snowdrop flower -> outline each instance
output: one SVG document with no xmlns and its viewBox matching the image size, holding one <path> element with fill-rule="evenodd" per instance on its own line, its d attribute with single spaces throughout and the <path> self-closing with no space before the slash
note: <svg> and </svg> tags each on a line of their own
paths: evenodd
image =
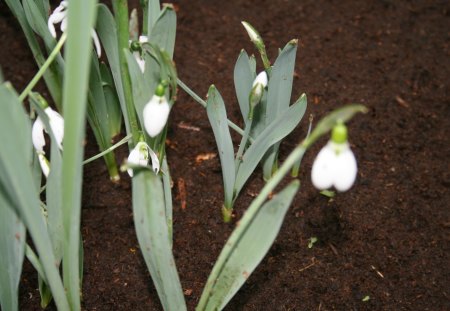
<svg viewBox="0 0 450 311">
<path fill-rule="evenodd" d="M 253 83 L 252 88 L 249 99 L 250 104 L 249 119 L 252 119 L 253 115 L 253 108 L 260 102 L 263 95 L 264 90 L 268 83 L 268 79 L 267 74 L 264 70 L 258 74 Z"/>
<path fill-rule="evenodd" d="M 51 108 L 47 106 L 44 110 L 49 120 L 49 124 L 54 135 L 57 143 L 60 150 L 62 150 L 62 143 L 64 135 L 64 120 L 62 116 Z M 45 154 L 43 148 L 45 145 L 44 130 L 47 131 L 44 124 L 39 116 L 38 116 L 33 125 L 32 130 L 32 139 L 33 145 L 35 149 L 38 154 Z"/>
<path fill-rule="evenodd" d="M 148 134 L 152 137 L 157 136 L 163 129 L 167 122 L 170 110 L 169 104 L 164 94 L 165 93 L 165 89 L 163 85 L 159 84 L 153 96 L 150 100 L 145 106 L 143 112 L 144 126 Z"/>
<path fill-rule="evenodd" d="M 337 190 L 342 192 L 349 190 L 355 181 L 357 174 L 357 165 L 355 157 L 349 146 L 347 139 L 347 129 L 344 124 L 337 124 L 332 131 L 332 138 L 322 149 L 317 156 L 313 164 L 311 176 L 313 185 L 320 190 L 324 190 L 334 186 Z"/>
<path fill-rule="evenodd" d="M 61 23 L 61 32 L 65 32 L 67 28 L 67 14 L 68 0 L 63 0 L 60 4 L 53 12 L 49 17 L 48 22 L 48 28 L 52 36 L 56 39 L 56 31 L 54 25 L 60 23 Z M 91 31 L 92 40 L 93 39 L 96 51 L 99 58 L 101 57 L 101 48 L 98 36 L 93 28 Z"/>
<path fill-rule="evenodd" d="M 134 148 L 130 153 L 127 160 L 128 163 L 139 166 L 148 166 L 149 156 L 151 157 L 153 171 L 157 174 L 160 168 L 160 164 L 158 158 L 156 154 L 145 142 L 142 141 L 137 143 L 137 144 Z M 133 177 L 133 169 L 128 167 L 127 171 L 130 177 Z"/>
<path fill-rule="evenodd" d="M 142 73 L 144 73 L 145 69 L 145 61 L 142 57 L 141 54 L 141 50 L 140 45 L 148 42 L 148 37 L 143 35 L 142 35 L 140 36 L 139 37 L 139 42 L 137 47 L 134 46 L 133 42 L 130 41 L 130 46 L 133 52 L 133 55 Z"/>
<path fill-rule="evenodd" d="M 256 45 L 263 45 L 263 42 L 261 37 L 259 34 L 252 25 L 251 26 L 248 22 L 242 21 L 242 24 L 246 30 L 248 34 L 251 41 Z"/>
<path fill-rule="evenodd" d="M 252 91 L 255 97 L 259 98 L 259 100 L 262 96 L 264 89 L 267 85 L 268 84 L 268 80 L 267 73 L 264 71 L 263 71 L 259 73 L 255 79 L 252 86 Z"/>
</svg>

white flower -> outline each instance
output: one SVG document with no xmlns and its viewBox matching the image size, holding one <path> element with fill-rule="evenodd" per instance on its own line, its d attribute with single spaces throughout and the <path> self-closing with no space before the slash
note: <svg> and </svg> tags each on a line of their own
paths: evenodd
<svg viewBox="0 0 450 311">
<path fill-rule="evenodd" d="M 48 117 L 49 123 L 54 136 L 60 150 L 62 150 L 62 143 L 64 135 L 64 120 L 62 116 L 51 108 L 47 106 L 44 111 Z M 33 145 L 35 149 L 38 154 L 45 154 L 43 148 L 45 145 L 44 130 L 46 130 L 44 124 L 39 116 L 38 116 L 33 125 L 32 130 L 32 139 Z"/>
<path fill-rule="evenodd" d="M 42 172 L 47 179 L 50 171 L 50 167 L 49 163 L 47 159 L 42 153 L 38 153 L 38 158 L 41 168 Z"/>
<path fill-rule="evenodd" d="M 347 191 L 354 184 L 357 174 L 357 165 L 355 157 L 349 146 L 348 142 L 338 143 L 331 141 L 329 141 L 322 149 L 317 156 L 313 164 L 311 176 L 313 184 L 318 190 L 324 190 L 332 187 L 333 185 L 339 192 Z"/>
<path fill-rule="evenodd" d="M 61 32 L 65 32 L 67 28 L 67 13 L 68 1 L 64 0 L 66 1 L 61 1 L 60 5 L 57 7 L 49 17 L 48 22 L 48 28 L 52 36 L 56 39 L 56 31 L 54 25 L 60 23 L 61 23 Z M 93 39 L 96 51 L 99 58 L 101 57 L 101 48 L 98 36 L 93 28 L 91 31 L 92 40 Z"/>
<path fill-rule="evenodd" d="M 139 142 L 130 153 L 127 160 L 128 163 L 139 166 L 148 166 L 149 154 L 151 159 L 153 171 L 157 174 L 159 172 L 160 166 L 159 160 L 155 152 L 144 142 Z M 131 177 L 133 177 L 133 170 L 134 169 L 130 168 L 126 170 Z"/>
<path fill-rule="evenodd" d="M 248 23 L 249 22 L 242 21 L 242 24 L 246 30 L 249 36 L 251 41 L 258 44 L 262 43 L 262 40 L 260 36 L 253 26 Z"/>
<path fill-rule="evenodd" d="M 140 52 L 138 51 L 133 51 L 133 55 L 142 73 L 144 73 L 145 69 L 145 61 L 142 57 Z M 148 37 L 143 35 L 142 35 L 140 36 L 139 37 L 139 43 L 147 43 L 148 41 Z M 131 40 L 130 43 L 131 45 Z"/>
<path fill-rule="evenodd" d="M 254 95 L 257 97 L 261 98 L 264 88 L 266 87 L 268 83 L 268 79 L 267 74 L 265 71 L 263 71 L 258 74 L 253 83 L 252 88 L 254 91 Z"/>
<path fill-rule="evenodd" d="M 168 102 L 164 95 L 159 96 L 155 94 L 151 99 L 145 106 L 143 112 L 144 126 L 148 134 L 152 137 L 157 136 L 163 129 L 167 122 L 170 110 L 170 107 Z"/>
</svg>

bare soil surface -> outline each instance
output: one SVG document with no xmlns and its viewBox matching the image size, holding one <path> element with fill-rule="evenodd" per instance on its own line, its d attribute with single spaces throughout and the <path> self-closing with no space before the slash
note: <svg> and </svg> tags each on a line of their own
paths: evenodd
<svg viewBox="0 0 450 311">
<path fill-rule="evenodd" d="M 450 102 L 449 76 L 450 70 L 450 4 L 446 1 L 400 1 L 250 0 L 209 1 L 208 0 L 176 1 L 178 25 L 175 60 L 180 78 L 203 97 L 213 82 L 226 100 L 229 118 L 242 125 L 232 79 L 234 63 L 241 49 L 257 54 L 239 21 L 245 20 L 253 24 L 265 40 L 270 58 L 274 61 L 278 49 L 294 38 L 300 39 L 294 83 L 293 100 L 305 92 L 308 97 L 308 113 L 297 130 L 282 144 L 281 155 L 282 160 L 306 134 L 309 113 L 317 120 L 333 109 L 348 103 L 362 103 L 369 108 L 369 114 L 357 116 L 349 125 L 350 141 L 359 163 L 358 180 L 350 192 L 338 194 L 332 201 L 321 195 L 312 187 L 309 176 L 312 160 L 326 140 L 321 140 L 305 157 L 300 178 L 302 187 L 288 213 L 279 236 L 266 257 L 225 310 L 450 310 L 449 232 L 450 170 L 449 164 Z M 223 224 L 220 211 L 223 197 L 219 157 L 196 158 L 217 152 L 205 110 L 180 89 L 177 103 L 171 114 L 167 149 L 174 186 L 174 252 L 189 310 L 193 310 L 216 258 L 238 219 L 263 185 L 260 169 L 237 201 L 235 222 Z M 85 270 L 83 284 L 83 310 L 161 310 L 157 295 L 143 261 L 135 235 L 131 211 L 131 189 L 129 175 L 123 174 L 119 184 L 111 184 L 102 160 L 86 165 L 84 175 L 82 230 L 85 255 Z M 2 1 L 0 7 L 0 64 L 5 78 L 11 81 L 18 91 L 22 90 L 37 70 L 19 26 Z M 36 274 L 26 262 L 21 285 L 21 310 L 40 310 Z M 87 135 L 86 158 L 98 152 L 91 131 Z M 115 154 L 120 163 L 128 154 L 125 146 Z M 308 249 L 308 239 L 317 236 L 318 242 Z M 47 95 L 41 84 L 38 89 Z M 186 197 L 181 186 L 184 182 Z"/>
</svg>

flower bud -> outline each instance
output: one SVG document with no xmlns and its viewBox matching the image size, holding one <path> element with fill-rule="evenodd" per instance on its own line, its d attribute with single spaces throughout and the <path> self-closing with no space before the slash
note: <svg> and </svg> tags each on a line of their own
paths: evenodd
<svg viewBox="0 0 450 311">
<path fill-rule="evenodd" d="M 150 101 L 145 105 L 143 112 L 144 126 L 148 134 L 152 137 L 156 137 L 163 129 L 167 122 L 170 110 L 170 107 L 164 94 L 164 88 L 159 85 Z M 162 94 L 163 95 L 157 95 Z"/>
</svg>

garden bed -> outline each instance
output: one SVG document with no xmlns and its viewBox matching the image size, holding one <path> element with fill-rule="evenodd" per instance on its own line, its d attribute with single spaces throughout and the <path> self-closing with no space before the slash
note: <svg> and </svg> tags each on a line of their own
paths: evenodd
<svg viewBox="0 0 450 311">
<path fill-rule="evenodd" d="M 175 59 L 180 79 L 203 96 L 213 82 L 225 98 L 229 118 L 239 124 L 240 116 L 232 79 L 234 63 L 241 49 L 256 53 L 239 21 L 250 21 L 264 38 L 271 60 L 290 39 L 299 38 L 293 97 L 297 98 L 303 91 L 308 97 L 307 116 L 313 113 L 315 121 L 331 110 L 348 103 L 360 103 L 369 107 L 369 114 L 356 116 L 349 124 L 350 142 L 358 160 L 359 170 L 357 182 L 351 191 L 340 194 L 331 200 L 321 195 L 312 187 L 309 176 L 312 161 L 325 140 L 321 140 L 306 156 L 302 166 L 300 191 L 288 212 L 280 234 L 267 256 L 225 310 L 445 310 L 450 306 L 449 278 L 449 190 L 450 184 L 449 155 L 450 111 L 449 66 L 450 41 L 448 31 L 450 6 L 444 1 L 292 1 L 251 1 L 237 0 L 223 1 L 192 0 L 173 2 L 177 9 L 178 23 Z M 209 273 L 224 243 L 241 215 L 263 185 L 261 172 L 255 175 L 237 202 L 235 220 L 230 224 L 223 224 L 220 210 L 223 199 L 221 169 L 212 132 L 204 109 L 179 89 L 177 104 L 171 114 L 167 150 L 174 186 L 174 253 L 189 311 L 195 307 Z M 161 310 L 160 304 L 138 247 L 131 211 L 131 186 L 128 174 L 122 174 L 119 184 L 111 183 L 102 160 L 86 165 L 84 175 L 82 229 L 85 257 L 83 287 L 83 309 L 88 310 Z M 36 72 L 34 61 L 18 25 L 2 1 L 0 5 L 0 65 L 6 78 L 20 91 Z M 20 310 L 40 310 L 36 274 L 26 261 L 21 286 Z M 281 145 L 282 160 L 306 134 L 308 124 L 306 116 L 300 127 Z M 92 133 L 87 134 L 86 157 L 98 153 Z M 115 154 L 119 163 L 129 155 L 125 145 Z M 309 249 L 308 242 L 312 236 L 319 240 Z"/>
</svg>

